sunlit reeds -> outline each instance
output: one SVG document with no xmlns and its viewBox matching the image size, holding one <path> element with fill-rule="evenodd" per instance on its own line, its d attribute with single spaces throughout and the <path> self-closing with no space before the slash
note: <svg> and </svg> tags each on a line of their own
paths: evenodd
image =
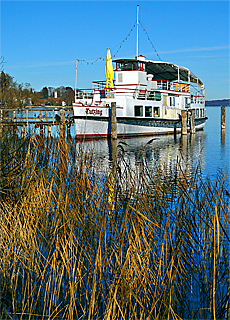
<svg viewBox="0 0 230 320">
<path fill-rule="evenodd" d="M 0 268 L 0 315 L 2 319 L 228 319 L 230 315 L 229 310 L 229 242 L 229 189 L 225 172 L 218 171 L 216 183 L 200 177 L 196 171 L 188 173 L 181 169 L 180 160 L 173 175 L 162 163 L 157 170 L 148 167 L 143 157 L 133 169 L 123 156 L 122 145 L 118 145 L 117 165 L 109 167 L 105 171 L 97 170 L 101 163 L 96 163 L 93 152 L 84 149 L 84 143 L 76 147 L 74 140 L 56 139 L 44 140 L 33 135 L 21 140 L 3 133 L 1 140 Z"/>
</svg>

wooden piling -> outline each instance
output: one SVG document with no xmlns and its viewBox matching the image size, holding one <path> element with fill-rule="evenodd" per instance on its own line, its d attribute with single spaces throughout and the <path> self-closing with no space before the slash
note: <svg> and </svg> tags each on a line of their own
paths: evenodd
<svg viewBox="0 0 230 320">
<path fill-rule="evenodd" d="M 191 110 L 190 121 L 190 132 L 191 134 L 195 134 L 196 130 L 195 127 L 195 110 L 193 109 Z"/>
<path fill-rule="evenodd" d="M 60 110 L 60 116 L 62 124 L 63 123 L 65 123 L 65 110 L 63 109 Z"/>
<path fill-rule="evenodd" d="M 113 139 L 117 139 L 117 126 L 116 111 L 116 102 L 112 102 L 111 105 L 111 138 Z"/>
<path fill-rule="evenodd" d="M 187 135 L 187 110 L 182 110 L 181 113 L 181 127 L 182 125 L 181 131 L 182 135 Z"/>
<path fill-rule="evenodd" d="M 221 130 L 225 130 L 225 114 L 226 116 L 225 111 L 225 107 L 221 107 Z"/>
</svg>

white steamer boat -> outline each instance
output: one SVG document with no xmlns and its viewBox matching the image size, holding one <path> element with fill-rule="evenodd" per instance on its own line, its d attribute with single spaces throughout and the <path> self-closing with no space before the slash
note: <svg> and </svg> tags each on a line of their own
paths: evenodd
<svg viewBox="0 0 230 320">
<path fill-rule="evenodd" d="M 144 56 L 138 56 L 138 40 L 137 42 L 137 55 L 135 59 L 118 59 L 113 61 L 115 64 L 115 69 L 113 70 L 111 57 L 109 49 L 107 49 L 106 68 L 106 81 L 92 81 L 92 89 L 75 89 L 75 103 L 73 103 L 74 116 L 76 131 L 76 137 L 85 139 L 100 138 L 105 138 L 111 135 L 111 103 L 116 103 L 117 131 L 117 137 L 146 136 L 161 134 L 172 134 L 177 132 L 181 132 L 182 123 L 181 116 L 183 110 L 187 110 L 188 120 L 188 124 L 191 115 L 194 115 L 196 131 L 204 128 L 206 119 L 205 110 L 205 90 L 203 82 L 187 68 L 168 62 L 147 60 Z M 113 81 L 113 71 L 116 77 Z M 137 19 L 137 30 L 138 28 L 138 17 Z"/>
</svg>

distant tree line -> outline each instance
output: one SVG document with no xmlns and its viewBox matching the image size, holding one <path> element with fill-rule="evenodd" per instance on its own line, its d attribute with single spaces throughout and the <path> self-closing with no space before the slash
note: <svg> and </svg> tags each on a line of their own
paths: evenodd
<svg viewBox="0 0 230 320">
<path fill-rule="evenodd" d="M 13 77 L 3 71 L 3 58 L 0 58 L 0 107 L 6 107 L 21 108 L 27 105 L 55 105 L 53 106 L 62 105 L 66 105 L 71 106 L 74 100 L 74 91 L 71 87 L 67 87 L 61 86 L 57 88 L 51 87 L 43 87 L 40 93 L 34 90 L 29 83 L 19 84 L 15 81 Z"/>
<path fill-rule="evenodd" d="M 230 99 L 223 99 L 221 100 L 216 100 L 206 101 L 205 104 L 207 106 L 230 106 Z"/>
</svg>

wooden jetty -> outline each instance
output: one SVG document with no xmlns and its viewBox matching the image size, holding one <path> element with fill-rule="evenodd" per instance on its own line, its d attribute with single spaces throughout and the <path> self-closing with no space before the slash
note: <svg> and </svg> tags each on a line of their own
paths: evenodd
<svg viewBox="0 0 230 320">
<path fill-rule="evenodd" d="M 73 123 L 73 108 L 67 106 L 63 107 L 53 106 L 45 107 L 47 106 L 38 106 L 34 107 L 28 106 L 22 109 L 4 108 L 0 108 L 0 127 L 5 126 L 21 127 L 21 133 L 23 137 L 25 131 L 25 127 L 28 127 L 30 125 L 34 125 L 39 126 L 41 131 L 43 130 L 43 126 L 48 126 L 48 136 L 52 135 L 51 134 L 51 127 L 56 125 L 60 125 L 60 128 L 64 131 L 67 126 L 67 134 L 71 133 L 70 132 L 70 128 Z"/>
</svg>

